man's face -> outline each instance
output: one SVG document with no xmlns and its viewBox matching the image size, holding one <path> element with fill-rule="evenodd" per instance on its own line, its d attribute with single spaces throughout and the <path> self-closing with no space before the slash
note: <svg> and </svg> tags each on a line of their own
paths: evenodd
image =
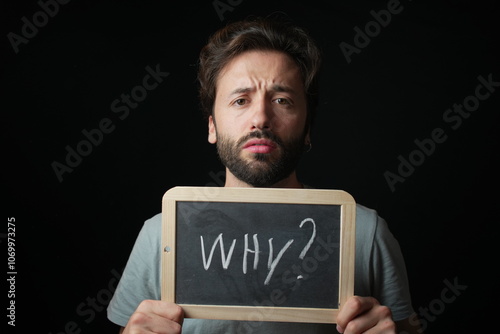
<svg viewBox="0 0 500 334">
<path fill-rule="evenodd" d="M 217 144 L 217 149 L 221 160 L 231 174 L 241 181 L 256 187 L 270 186 L 288 177 L 295 169 L 309 135 L 306 126 L 306 98 L 299 68 L 290 57 L 282 53 L 267 51 L 250 51 L 237 56 L 225 66 L 218 77 L 214 110 L 214 116 L 209 118 L 209 142 Z"/>
</svg>

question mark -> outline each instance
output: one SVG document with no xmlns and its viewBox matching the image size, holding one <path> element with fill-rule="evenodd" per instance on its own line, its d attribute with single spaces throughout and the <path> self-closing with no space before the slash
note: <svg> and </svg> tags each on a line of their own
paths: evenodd
<svg viewBox="0 0 500 334">
<path fill-rule="evenodd" d="M 311 222 L 313 225 L 313 232 L 311 237 L 309 241 L 303 249 L 299 256 L 300 259 L 302 259 L 306 256 L 305 255 L 309 249 L 315 238 L 316 234 L 316 225 L 313 219 L 311 218 L 305 218 L 300 224 L 299 226 L 301 229 L 305 222 Z"/>
</svg>

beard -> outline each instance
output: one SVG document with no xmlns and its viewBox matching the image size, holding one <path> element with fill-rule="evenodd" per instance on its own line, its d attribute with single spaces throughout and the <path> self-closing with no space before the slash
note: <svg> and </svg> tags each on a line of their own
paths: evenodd
<svg viewBox="0 0 500 334">
<path fill-rule="evenodd" d="M 301 135 L 286 142 L 283 141 L 271 131 L 265 130 L 263 131 L 254 131 L 236 141 L 221 135 L 217 137 L 217 151 L 220 159 L 224 166 L 236 177 L 240 180 L 254 187 L 269 187 L 289 176 L 296 168 L 304 149 L 305 132 Z M 273 140 L 277 148 L 271 153 L 252 153 L 250 157 L 246 159 L 241 157 L 242 148 L 247 141 L 253 138 Z"/>
</svg>

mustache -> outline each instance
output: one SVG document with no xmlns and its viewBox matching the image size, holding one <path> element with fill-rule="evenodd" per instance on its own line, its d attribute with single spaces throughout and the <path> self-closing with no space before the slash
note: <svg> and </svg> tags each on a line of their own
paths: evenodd
<svg viewBox="0 0 500 334">
<path fill-rule="evenodd" d="M 272 132 L 268 130 L 262 130 L 258 131 L 255 131 L 251 132 L 238 140 L 235 147 L 239 148 L 243 146 L 248 140 L 256 138 L 257 139 L 267 139 L 272 141 L 278 146 L 283 146 L 283 143 L 281 139 L 276 135 Z"/>
</svg>

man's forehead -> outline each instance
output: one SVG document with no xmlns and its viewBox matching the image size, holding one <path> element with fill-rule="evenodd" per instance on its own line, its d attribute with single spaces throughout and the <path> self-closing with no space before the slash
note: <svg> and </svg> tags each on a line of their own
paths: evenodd
<svg viewBox="0 0 500 334">
<path fill-rule="evenodd" d="M 239 55 L 233 59 L 224 67 L 219 76 L 218 83 L 230 90 L 230 94 L 250 92 L 259 88 L 264 88 L 278 92 L 295 92 L 297 88 L 302 86 L 300 70 L 294 61 L 287 55 L 283 53 L 275 51 L 251 51 Z"/>
</svg>

